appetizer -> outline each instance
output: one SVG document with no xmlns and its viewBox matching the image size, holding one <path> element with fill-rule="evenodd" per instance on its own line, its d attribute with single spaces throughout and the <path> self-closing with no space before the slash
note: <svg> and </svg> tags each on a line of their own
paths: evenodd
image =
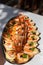
<svg viewBox="0 0 43 65">
<path fill-rule="evenodd" d="M 9 62 L 14 63 L 19 63 L 17 64 L 25 63 L 35 56 L 37 54 L 40 52 L 38 48 L 36 47 L 39 45 L 38 42 L 40 38 L 39 34 L 40 36 L 40 32 L 39 32 L 37 27 L 35 26 L 36 24 L 32 21 L 34 20 L 31 20 L 28 16 L 21 14 L 11 19 L 6 25 L 3 31 L 2 36 L 2 43 L 3 47 L 4 51 L 3 49 L 5 57 Z"/>
</svg>

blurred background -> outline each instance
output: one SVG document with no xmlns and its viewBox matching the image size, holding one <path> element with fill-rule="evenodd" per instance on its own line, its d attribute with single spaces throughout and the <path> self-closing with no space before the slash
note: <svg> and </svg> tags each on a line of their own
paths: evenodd
<svg viewBox="0 0 43 65">
<path fill-rule="evenodd" d="M 28 11 L 38 14 L 43 15 L 43 0 L 0 0 L 0 3 L 3 4 L 10 6 L 14 8 L 14 7 L 17 8 Z"/>
</svg>

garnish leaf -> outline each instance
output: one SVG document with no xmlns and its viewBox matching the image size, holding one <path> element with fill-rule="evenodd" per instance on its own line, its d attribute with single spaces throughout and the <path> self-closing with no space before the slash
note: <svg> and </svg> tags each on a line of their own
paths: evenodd
<svg viewBox="0 0 43 65">
<path fill-rule="evenodd" d="M 33 41 L 35 38 L 34 36 L 31 37 Z"/>
<path fill-rule="evenodd" d="M 25 20 L 28 20 L 29 18 L 30 17 L 26 17 Z"/>
<path fill-rule="evenodd" d="M 10 33 L 8 33 L 7 36 L 10 37 Z"/>
<path fill-rule="evenodd" d="M 29 45 L 31 46 L 35 43 L 32 42 L 30 42 Z"/>
<path fill-rule="evenodd" d="M 32 48 L 28 49 L 34 51 L 35 48 Z"/>
<path fill-rule="evenodd" d="M 23 58 L 27 58 L 27 54 L 23 54 L 22 58 L 23 56 Z"/>
<path fill-rule="evenodd" d="M 36 34 L 36 32 L 32 31 L 32 34 Z"/>
</svg>

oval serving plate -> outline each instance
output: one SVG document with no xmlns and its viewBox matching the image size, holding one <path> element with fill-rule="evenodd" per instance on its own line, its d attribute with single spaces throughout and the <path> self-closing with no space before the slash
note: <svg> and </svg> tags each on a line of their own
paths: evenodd
<svg viewBox="0 0 43 65">
<path fill-rule="evenodd" d="M 40 33 L 38 31 L 37 27 L 35 26 L 35 23 L 31 19 L 29 19 L 30 18 L 24 15 L 21 14 L 21 15 L 18 15 L 18 16 L 12 18 L 8 22 L 5 27 L 2 34 L 1 42 L 2 42 L 2 50 L 3 50 L 3 53 L 6 60 L 9 61 L 9 62 L 14 64 L 14 63 L 17 63 L 17 64 L 22 64 L 27 62 L 30 61 L 34 56 L 40 52 L 40 49 L 37 48 L 38 45 L 39 45 L 38 42 L 40 40 L 40 37 L 39 37 Z M 22 24 L 24 25 L 24 29 L 21 27 L 19 30 L 21 30 L 22 31 L 23 30 L 24 31 L 24 38 L 23 38 L 24 40 L 23 40 L 24 42 L 21 42 L 21 40 L 19 39 L 18 40 L 20 40 L 20 41 L 17 43 L 17 40 L 16 43 L 15 43 L 15 41 L 12 39 L 12 36 L 15 36 L 15 34 L 14 33 L 17 32 L 18 34 L 17 34 L 18 37 L 19 33 L 17 31 L 15 31 L 16 28 L 17 28 L 18 31 L 18 29 Z M 6 53 L 5 52 L 8 52 L 9 54 L 11 53 L 12 54 L 14 53 L 15 54 L 16 53 L 16 57 L 13 59 L 13 61 L 11 61 L 12 59 L 11 58 L 9 59 L 9 58 L 7 58 L 8 56 L 6 57 Z M 13 46 L 16 47 L 12 50 L 12 46 L 11 49 L 9 50 L 9 45 L 14 44 Z M 9 43 L 7 43 L 8 41 L 5 41 L 11 39 L 11 41 L 14 42 L 12 43 L 10 42 L 10 44 Z M 20 55 L 20 59 L 18 57 L 19 52 L 21 55 Z M 14 30 L 14 32 L 12 33 L 11 29 L 13 29 Z M 6 43 L 7 43 L 8 46 L 8 48 L 7 48 Z M 15 26 L 18 26 L 18 27 L 15 28 Z M 20 33 L 20 37 L 22 33 Z M 11 34 L 9 34 L 9 31 Z M 27 37 L 28 37 L 28 40 L 27 40 Z M 19 46 L 19 43 L 20 43 L 20 46 Z M 18 47 L 19 47 L 19 50 L 18 50 Z M 12 51 L 9 53 L 9 51 Z M 25 31 L 27 30 L 28 32 Z M 29 28 L 29 30 L 27 28 Z M 9 36 L 7 37 L 7 35 Z M 21 45 L 21 43 L 23 44 Z M 24 62 L 23 60 L 25 60 Z M 19 19 L 19 22 L 18 19 Z M 25 40 L 26 40 L 26 43 Z M 26 24 L 24 25 L 24 24 Z M 25 25 L 27 25 L 25 26 Z M 26 27 L 28 27 L 26 28 Z M 25 35 L 26 34 L 26 36 Z M 23 37 L 23 35 L 22 36 Z M 21 49 L 21 48 L 23 48 Z M 15 49 L 17 49 L 15 50 Z M 19 26 L 18 25 L 19 25 Z M 13 28 L 14 28 L 14 29 Z M 22 29 L 21 28 L 22 28 Z M 26 33 L 25 32 L 26 32 Z M 7 34 L 7 35 L 6 34 Z M 11 36 L 10 36 L 11 35 Z M 9 38 L 10 37 L 10 38 Z M 26 38 L 25 37 L 26 37 Z M 20 43 L 21 42 L 21 43 Z M 25 42 L 25 43 L 24 43 Z M 14 55 L 15 56 L 15 55 Z M 11 57 L 12 57 L 12 56 Z"/>
</svg>

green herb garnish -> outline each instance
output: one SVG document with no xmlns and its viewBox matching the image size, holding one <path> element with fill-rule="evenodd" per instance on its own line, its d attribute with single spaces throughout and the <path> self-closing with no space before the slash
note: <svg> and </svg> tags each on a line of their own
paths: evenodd
<svg viewBox="0 0 43 65">
<path fill-rule="evenodd" d="M 31 37 L 33 41 L 35 38 L 34 36 Z"/>
<path fill-rule="evenodd" d="M 30 17 L 26 17 L 25 20 L 28 20 L 29 18 Z"/>
<path fill-rule="evenodd" d="M 7 36 L 10 37 L 10 33 L 8 33 Z"/>
<path fill-rule="evenodd" d="M 23 54 L 22 58 L 23 56 L 23 58 L 27 58 L 27 54 Z"/>
<path fill-rule="evenodd" d="M 32 31 L 32 34 L 36 34 L 36 32 Z"/>
<path fill-rule="evenodd" d="M 35 48 L 32 48 L 28 49 L 34 51 Z"/>
<path fill-rule="evenodd" d="M 32 42 L 31 41 L 29 45 L 31 46 L 35 43 Z"/>
</svg>

